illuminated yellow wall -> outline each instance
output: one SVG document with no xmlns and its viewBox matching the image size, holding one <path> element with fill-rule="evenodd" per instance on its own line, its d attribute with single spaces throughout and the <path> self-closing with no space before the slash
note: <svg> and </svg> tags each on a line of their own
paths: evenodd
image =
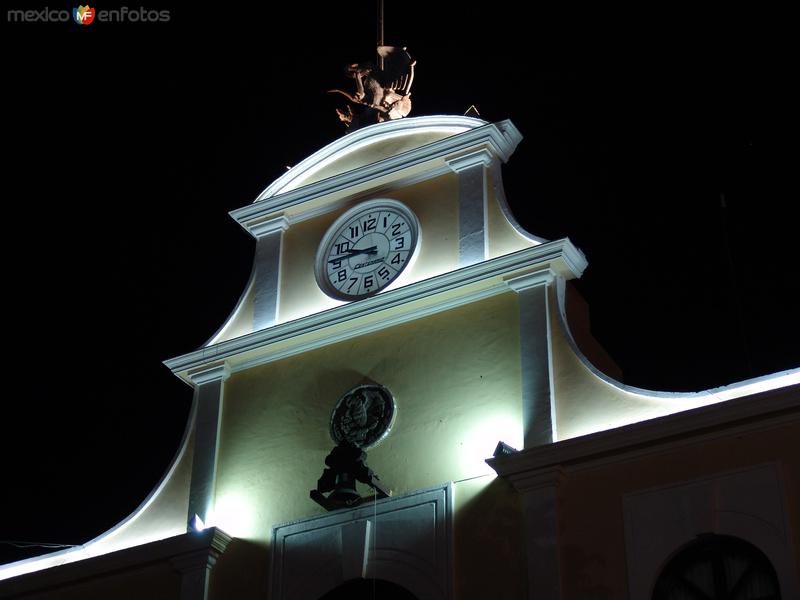
<svg viewBox="0 0 800 600">
<path fill-rule="evenodd" d="M 306 185 L 388 158 L 450 136 L 453 132 L 435 131 L 385 139 L 349 153 L 315 172 L 303 180 L 303 185 Z"/>
<path fill-rule="evenodd" d="M 248 544 L 267 545 L 272 525 L 324 512 L 307 497 L 323 470 L 325 456 L 333 447 L 328 431 L 331 410 L 339 396 L 357 384 L 373 381 L 387 386 L 396 396 L 398 415 L 391 435 L 369 454 L 368 464 L 396 494 L 455 480 L 456 507 L 462 514 L 456 517 L 456 563 L 473 573 L 482 559 L 499 569 L 516 569 L 518 564 L 486 546 L 465 550 L 474 541 L 508 537 L 501 545 L 510 557 L 517 550 L 513 533 L 518 530 L 519 509 L 515 495 L 504 482 L 495 481 L 484 459 L 490 456 L 499 439 L 518 445 L 521 439 L 520 371 L 517 298 L 510 293 L 238 373 L 226 381 L 214 524 Z M 245 593 L 248 588 L 231 576 L 226 593 Z M 226 579 L 224 569 L 218 574 L 221 593 Z M 498 513 L 487 518 L 486 507 L 498 507 Z M 463 598 L 486 597 L 464 592 Z M 490 574 L 484 566 L 483 578 Z M 458 539 L 465 551 L 459 552 Z"/>
<path fill-rule="evenodd" d="M 489 172 L 487 190 L 488 194 L 486 222 L 487 226 L 487 246 L 488 258 L 493 258 L 528 248 L 536 243 L 521 233 L 510 223 L 508 218 L 500 206 L 506 204 L 501 182 L 498 189 L 493 186 L 491 174 Z M 496 163 L 492 168 L 501 169 L 500 165 Z M 497 176 L 499 182 L 500 172 Z"/>
<path fill-rule="evenodd" d="M 253 332 L 254 304 L 255 290 L 251 276 L 248 286 L 242 295 L 236 308 L 226 322 L 214 336 L 211 342 L 216 343 L 224 340 L 233 339 Z"/>
<path fill-rule="evenodd" d="M 710 395 L 660 396 L 645 392 L 640 393 L 624 389 L 615 382 L 598 377 L 579 357 L 571 346 L 562 322 L 558 319 L 557 311 L 553 310 L 551 316 L 553 364 L 553 383 L 556 401 L 556 417 L 557 439 L 563 440 L 610 429 L 718 402 L 720 398 Z M 550 305 L 556 307 L 555 291 L 551 290 Z"/>
<path fill-rule="evenodd" d="M 361 202 L 376 197 L 387 197 L 400 200 L 412 209 L 420 221 L 420 246 L 417 258 L 389 289 L 432 277 L 459 268 L 459 200 L 458 177 L 454 172 L 447 172 L 428 180 L 387 191 L 361 194 L 335 210 L 307 220 L 293 223 L 285 233 L 283 242 L 278 317 L 278 323 L 287 322 L 341 305 L 341 301 L 330 298 L 319 289 L 314 276 L 314 265 L 317 249 L 326 231 L 341 214 Z M 510 223 L 501 207 L 505 202 L 501 186 L 495 190 L 492 174 L 487 171 L 488 189 L 486 221 L 488 259 L 531 247 L 537 243 L 524 235 Z M 252 332 L 254 294 L 252 289 L 247 289 L 239 306 L 214 340 L 215 343 L 244 335 Z M 498 164 L 488 169 L 499 168 Z"/>
<path fill-rule="evenodd" d="M 133 516 L 130 520 L 96 541 L 86 550 L 89 555 L 94 556 L 182 534 L 186 531 L 186 516 L 188 509 L 192 461 L 194 449 L 194 433 L 191 433 L 184 448 L 175 465 L 173 470 L 153 496 L 146 508 Z"/>
</svg>

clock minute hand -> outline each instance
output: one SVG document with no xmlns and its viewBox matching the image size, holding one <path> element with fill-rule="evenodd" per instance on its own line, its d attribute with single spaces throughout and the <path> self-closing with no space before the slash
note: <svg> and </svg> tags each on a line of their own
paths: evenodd
<svg viewBox="0 0 800 600">
<path fill-rule="evenodd" d="M 343 254 L 337 257 L 332 258 L 327 262 L 334 262 L 341 259 L 352 256 L 360 254 L 373 254 L 377 253 L 377 249 L 376 245 L 371 247 L 362 249 L 351 249 L 345 250 Z"/>
</svg>

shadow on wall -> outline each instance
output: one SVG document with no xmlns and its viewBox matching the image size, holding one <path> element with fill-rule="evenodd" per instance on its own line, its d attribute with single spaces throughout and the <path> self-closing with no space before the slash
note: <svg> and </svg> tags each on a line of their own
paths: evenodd
<svg viewBox="0 0 800 600">
<path fill-rule="evenodd" d="M 568 545 L 562 550 L 562 560 L 566 570 L 577 575 L 562 583 L 567 594 L 573 593 L 578 597 L 592 598 L 598 600 L 612 600 L 616 597 L 614 590 L 605 583 L 609 568 L 605 559 L 602 555 L 594 553 L 588 553 L 578 546 Z"/>
<path fill-rule="evenodd" d="M 457 508 L 455 516 L 455 597 L 465 599 L 504 598 L 527 598 L 526 550 L 523 532 L 523 515 L 519 496 L 505 479 L 496 478 L 482 488 L 469 500 Z M 463 487 L 469 482 L 459 482 L 457 486 L 456 498 L 462 497 L 470 492 Z"/>
<path fill-rule="evenodd" d="M 261 599 L 266 598 L 268 593 L 269 551 L 268 545 L 235 538 L 228 546 L 225 552 L 219 559 L 211 574 L 210 597 L 215 598 Z"/>
</svg>

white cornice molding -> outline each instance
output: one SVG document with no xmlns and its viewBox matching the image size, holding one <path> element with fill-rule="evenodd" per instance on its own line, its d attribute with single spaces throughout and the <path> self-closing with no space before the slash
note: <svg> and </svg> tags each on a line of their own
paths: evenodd
<svg viewBox="0 0 800 600">
<path fill-rule="evenodd" d="M 229 366 L 226 362 L 222 364 L 219 364 L 191 372 L 188 376 L 189 380 L 196 385 L 200 386 L 210 382 L 221 381 L 225 381 L 230 377 L 231 371 Z"/>
<path fill-rule="evenodd" d="M 505 279 L 505 284 L 514 291 L 518 293 L 531 288 L 551 284 L 559 276 L 556 272 L 549 268 L 536 272 L 516 277 Z"/>
<path fill-rule="evenodd" d="M 330 330 L 322 337 L 306 342 L 297 342 L 288 347 L 276 350 L 268 349 L 254 358 L 238 361 L 233 370 L 237 372 L 263 364 L 312 350 L 321 347 L 370 333 L 396 325 L 476 302 L 504 292 L 506 288 L 501 284 L 487 286 L 482 289 L 455 297 L 441 300 L 435 300 L 429 304 L 409 310 L 400 314 L 382 318 L 376 322 L 370 322 L 359 325 L 351 323 L 344 329 L 336 331 Z M 313 331 L 298 333 L 298 337 Z"/>
<path fill-rule="evenodd" d="M 276 232 L 281 232 L 286 231 L 289 227 L 289 220 L 283 215 L 274 218 L 254 223 L 249 223 L 245 226 L 247 230 L 254 238 L 258 239 Z"/>
<path fill-rule="evenodd" d="M 10 579 L 0 582 L 0 595 L 7 591 L 10 595 L 43 591 L 58 586 L 62 586 L 94 577 L 99 577 L 130 569 L 138 569 L 145 565 L 168 561 L 175 566 L 186 561 L 202 564 L 207 561 L 207 557 L 215 558 L 224 552 L 233 538 L 221 530 L 213 527 L 199 532 L 193 531 L 173 537 L 65 564 L 50 567 L 43 571 L 34 570 Z M 46 559 L 48 555 L 29 560 L 33 561 Z"/>
<path fill-rule="evenodd" d="M 270 195 L 271 186 L 260 195 L 256 202 L 230 212 L 231 217 L 244 227 L 254 221 L 288 209 L 302 203 L 364 184 L 437 159 L 457 160 L 457 153 L 468 151 L 482 144 L 504 162 L 508 160 L 522 137 L 514 125 L 507 120 L 494 124 L 488 123 L 456 134 L 409 151 L 276 195 Z M 305 160 L 315 159 L 319 152 Z M 339 142 L 335 142 L 322 150 L 326 150 Z M 415 123 L 405 123 L 407 127 Z M 473 122 L 483 123 L 472 118 Z M 379 128 L 387 124 L 378 124 Z"/>
<path fill-rule="evenodd" d="M 558 242 L 565 241 L 569 243 L 564 248 L 564 252 L 562 257 L 567 267 L 568 271 L 574 274 L 574 277 L 565 277 L 564 279 L 580 278 L 588 265 L 588 261 L 582 251 L 572 244 L 568 237 L 561 240 L 557 240 Z M 547 245 L 553 242 L 547 242 L 541 245 Z M 559 274 L 563 277 L 563 273 Z"/>
<path fill-rule="evenodd" d="M 558 270 L 559 274 L 567 279 L 580 277 L 586 265 L 585 258 L 569 239 L 565 238 L 492 259 L 376 295 L 359 301 L 346 304 L 318 313 L 229 340 L 165 361 L 165 365 L 178 375 L 242 354 L 263 349 L 279 342 L 294 340 L 293 348 L 243 363 L 231 364 L 231 370 L 235 372 L 243 368 L 325 345 L 379 328 L 415 319 L 448 308 L 469 303 L 509 290 L 503 278 L 539 268 Z M 451 295 L 439 302 L 430 302 L 424 307 L 410 306 L 404 313 L 389 320 L 381 319 L 379 323 L 366 326 L 356 320 L 387 310 L 427 300 L 435 300 L 434 296 L 453 291 L 459 292 L 455 297 Z M 334 326 L 343 326 L 342 330 L 337 331 L 308 343 L 296 338 Z"/>
<path fill-rule="evenodd" d="M 559 466 L 566 471 L 603 465 L 706 440 L 793 422 L 800 422 L 800 384 L 718 403 L 554 443 L 526 449 L 509 455 L 487 459 L 487 463 L 500 475 L 512 481 L 530 479 L 533 473 Z"/>
<path fill-rule="evenodd" d="M 525 493 L 544 488 L 557 488 L 564 482 L 564 470 L 559 466 L 552 466 L 533 471 L 527 472 L 508 478 L 516 490 L 521 493 Z"/>
<path fill-rule="evenodd" d="M 490 123 L 481 119 L 471 117 L 451 115 L 434 115 L 400 119 L 364 127 L 348 133 L 318 150 L 285 173 L 268 186 L 257 198 L 256 202 L 287 192 L 296 187 L 306 178 L 320 168 L 328 165 L 354 151 L 376 143 L 405 136 L 439 132 L 456 134 L 473 129 L 482 127 Z M 513 131 L 509 138 L 510 143 L 514 143 Z"/>
<path fill-rule="evenodd" d="M 455 173 L 468 169 L 477 165 L 488 166 L 492 164 L 493 158 L 492 154 L 483 147 L 475 152 L 465 154 L 452 158 L 444 158 L 447 164 Z"/>
</svg>

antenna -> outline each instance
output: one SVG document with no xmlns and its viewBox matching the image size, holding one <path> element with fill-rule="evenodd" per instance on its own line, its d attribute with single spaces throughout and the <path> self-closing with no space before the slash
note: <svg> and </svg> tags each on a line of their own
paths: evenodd
<svg viewBox="0 0 800 600">
<path fill-rule="evenodd" d="M 384 4 L 383 0 L 377 0 L 377 46 L 378 48 L 384 45 Z M 378 51 L 378 66 L 382 71 L 384 67 L 384 58 Z"/>
</svg>

